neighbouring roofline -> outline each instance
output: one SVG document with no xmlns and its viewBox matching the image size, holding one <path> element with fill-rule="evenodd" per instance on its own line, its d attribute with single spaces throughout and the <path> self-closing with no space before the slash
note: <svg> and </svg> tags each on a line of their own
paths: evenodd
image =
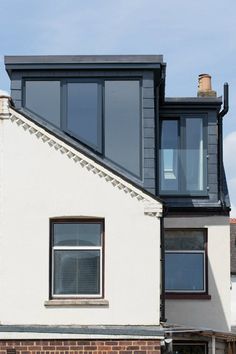
<svg viewBox="0 0 236 354">
<path fill-rule="evenodd" d="M 0 325 L 0 339 L 4 334 L 6 338 L 18 335 L 21 339 L 27 336 L 27 338 L 44 337 L 52 338 L 58 335 L 63 336 L 63 338 L 68 337 L 74 336 L 77 338 L 95 338 L 99 339 L 104 338 L 138 338 L 142 339 L 147 338 L 160 339 L 164 338 L 164 331 L 162 327 L 157 325 L 156 326 L 134 325 L 90 325 L 86 326 L 80 325 L 77 326 L 75 325 L 17 325 Z"/>
<path fill-rule="evenodd" d="M 77 148 L 73 147 L 63 140 L 53 132 L 50 131 L 38 123 L 34 122 L 24 114 L 12 108 L 9 108 L 11 121 L 21 127 L 32 135 L 34 135 L 48 145 L 61 153 L 66 155 L 76 163 L 79 163 L 81 167 L 85 168 L 100 177 L 105 179 L 108 183 L 111 183 L 114 187 L 119 189 L 140 201 L 144 203 L 144 213 L 151 216 L 161 217 L 164 202 L 159 198 L 153 195 L 120 174 L 114 170 L 110 169 L 99 161 L 94 158 L 89 156 Z"/>
</svg>

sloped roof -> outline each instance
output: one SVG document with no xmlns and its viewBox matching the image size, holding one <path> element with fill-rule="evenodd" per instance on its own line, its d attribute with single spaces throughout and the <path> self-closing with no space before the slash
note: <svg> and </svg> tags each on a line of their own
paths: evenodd
<svg viewBox="0 0 236 354">
<path fill-rule="evenodd" d="M 109 168 L 103 164 L 94 156 L 89 156 L 83 151 L 69 144 L 53 131 L 53 132 L 38 123 L 34 122 L 27 116 L 12 108 L 10 108 L 10 118 L 13 124 L 16 124 L 27 132 L 56 150 L 60 153 L 65 154 L 70 159 L 77 163 L 82 167 L 85 168 L 92 173 L 97 175 L 101 178 L 104 178 L 107 182 L 112 184 L 114 188 L 117 188 L 125 193 L 130 195 L 130 197 L 144 203 L 144 213 L 153 216 L 162 216 L 162 207 L 163 201 L 159 198 L 153 195 L 116 171 Z"/>
</svg>

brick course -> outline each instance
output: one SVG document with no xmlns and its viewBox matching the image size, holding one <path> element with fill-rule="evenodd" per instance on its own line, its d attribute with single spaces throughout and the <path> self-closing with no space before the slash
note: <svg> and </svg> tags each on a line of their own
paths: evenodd
<svg viewBox="0 0 236 354">
<path fill-rule="evenodd" d="M 147 354 L 160 354 L 160 340 L 117 340 L 111 339 L 113 340 L 0 340 L 0 354 L 74 354 Z"/>
</svg>

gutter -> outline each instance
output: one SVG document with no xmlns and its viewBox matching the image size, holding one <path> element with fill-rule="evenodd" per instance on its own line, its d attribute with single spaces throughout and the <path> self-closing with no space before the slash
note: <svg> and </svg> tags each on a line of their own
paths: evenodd
<svg viewBox="0 0 236 354">
<path fill-rule="evenodd" d="M 165 311 L 165 298 L 166 300 L 165 293 L 165 246 L 164 227 L 164 218 L 167 214 L 167 209 L 165 205 L 163 205 L 163 213 L 161 217 L 160 218 L 160 238 L 161 242 L 160 247 L 161 259 L 160 257 L 161 267 L 161 288 L 160 307 L 160 322 L 162 322 L 162 323 L 167 321 Z"/>
<path fill-rule="evenodd" d="M 223 210 L 226 210 L 226 207 L 224 199 L 223 186 L 223 177 L 224 177 L 223 173 L 224 169 L 223 162 L 223 117 L 228 113 L 229 107 L 229 87 L 228 83 L 224 83 L 224 99 L 223 108 L 218 114 L 218 187 L 218 198 L 220 201 Z"/>
</svg>

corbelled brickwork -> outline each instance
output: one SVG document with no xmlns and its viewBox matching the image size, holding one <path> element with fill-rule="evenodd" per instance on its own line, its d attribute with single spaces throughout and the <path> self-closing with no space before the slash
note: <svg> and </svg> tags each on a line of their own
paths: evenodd
<svg viewBox="0 0 236 354">
<path fill-rule="evenodd" d="M 143 354 L 160 354 L 160 340 L 4 340 L 0 340 L 0 354 L 71 354 Z"/>
</svg>

